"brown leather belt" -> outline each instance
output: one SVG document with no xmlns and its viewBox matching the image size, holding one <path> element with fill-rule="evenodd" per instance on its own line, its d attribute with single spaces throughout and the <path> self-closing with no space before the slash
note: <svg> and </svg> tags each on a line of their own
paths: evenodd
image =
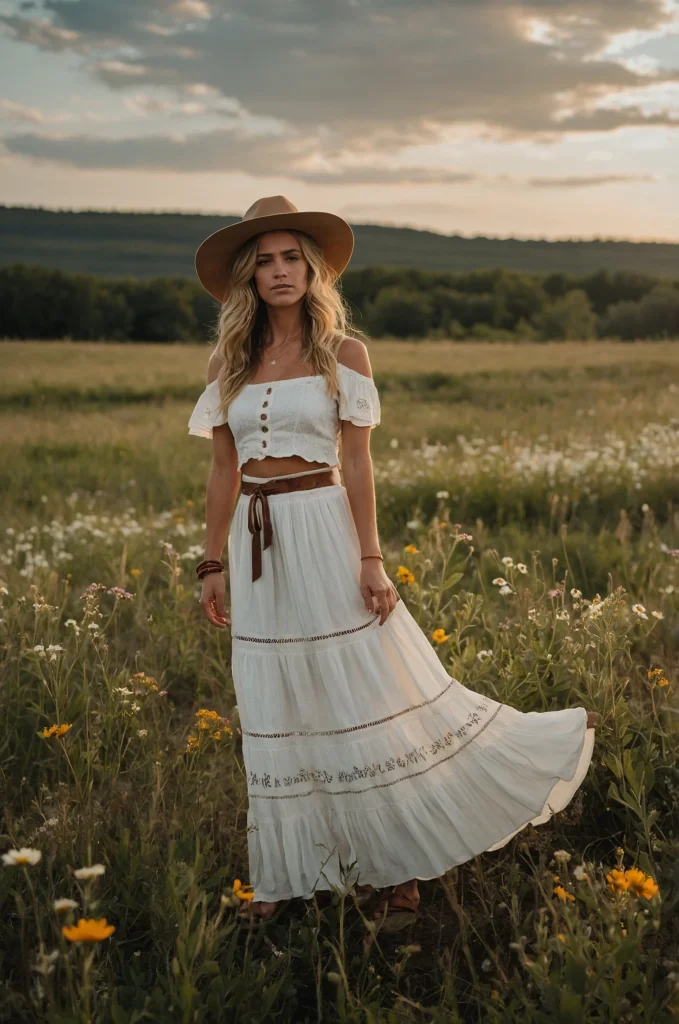
<svg viewBox="0 0 679 1024">
<path fill-rule="evenodd" d="M 273 533 L 268 500 L 268 495 L 317 488 L 336 484 L 337 480 L 336 466 L 305 476 L 274 480 L 267 482 L 241 481 L 241 492 L 250 498 L 248 509 L 248 528 L 252 536 L 252 582 L 262 575 L 262 532 L 264 550 L 272 544 Z M 257 501 L 261 502 L 261 519 L 258 514 Z"/>
</svg>

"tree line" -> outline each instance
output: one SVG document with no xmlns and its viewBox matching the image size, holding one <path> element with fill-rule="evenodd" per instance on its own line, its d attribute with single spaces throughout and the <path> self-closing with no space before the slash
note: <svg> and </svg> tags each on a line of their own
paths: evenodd
<svg viewBox="0 0 679 1024">
<path fill-rule="evenodd" d="M 603 337 L 625 340 L 679 338 L 679 281 L 663 280 L 640 273 L 602 271 L 585 276 L 556 273 L 544 275 L 519 273 L 503 269 L 459 273 L 374 267 L 345 272 L 341 280 L 342 291 L 352 310 L 356 325 L 373 337 L 500 340 L 585 340 Z M 56 339 L 154 342 L 207 340 L 213 332 L 218 306 L 198 283 L 180 276 L 145 279 L 101 277 L 18 263 L 0 268 L 0 337 L 8 339 Z"/>
</svg>

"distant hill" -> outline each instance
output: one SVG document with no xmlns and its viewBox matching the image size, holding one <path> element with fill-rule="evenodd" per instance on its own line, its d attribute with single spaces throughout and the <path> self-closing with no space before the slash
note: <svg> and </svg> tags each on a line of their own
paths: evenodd
<svg viewBox="0 0 679 1024">
<path fill-rule="evenodd" d="M 194 277 L 193 256 L 202 239 L 221 226 L 235 222 L 240 217 L 175 214 L 83 212 L 60 212 L 40 209 L 0 206 L 0 264 L 21 262 L 102 275 L 144 277 L 175 275 Z M 563 272 L 584 275 L 601 270 L 642 272 L 649 275 L 679 277 L 679 244 L 614 241 L 549 241 L 450 236 L 429 231 L 371 225 L 353 225 L 357 244 L 351 265 L 352 269 L 378 265 L 461 272 L 496 267 L 539 273 Z"/>
</svg>

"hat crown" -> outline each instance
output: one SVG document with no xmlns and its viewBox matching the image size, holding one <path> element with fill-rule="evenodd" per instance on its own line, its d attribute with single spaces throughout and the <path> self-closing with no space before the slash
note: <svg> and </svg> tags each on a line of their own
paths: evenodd
<svg viewBox="0 0 679 1024">
<path fill-rule="evenodd" d="M 268 197 L 257 199 L 246 212 L 243 218 L 244 221 L 275 215 L 295 213 L 299 212 L 296 206 L 285 197 L 281 195 Z"/>
</svg>

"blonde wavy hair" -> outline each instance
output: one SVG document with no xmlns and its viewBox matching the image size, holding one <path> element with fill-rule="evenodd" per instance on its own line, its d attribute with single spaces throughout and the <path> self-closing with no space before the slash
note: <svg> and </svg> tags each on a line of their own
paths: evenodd
<svg viewBox="0 0 679 1024">
<path fill-rule="evenodd" d="M 219 312 L 212 358 L 219 364 L 218 379 L 221 412 L 225 417 L 229 404 L 249 382 L 260 361 L 267 324 L 267 310 L 257 291 L 255 277 L 258 235 L 240 246 L 233 261 L 231 273 L 231 289 Z M 325 376 L 328 394 L 334 398 L 340 393 L 337 372 L 337 352 L 345 335 L 350 331 L 354 335 L 362 335 L 351 324 L 350 311 L 336 285 L 337 275 L 324 259 L 322 249 L 310 236 L 300 230 L 291 230 L 309 266 L 308 284 L 303 306 L 301 359 L 311 367 L 311 373 Z"/>
</svg>

